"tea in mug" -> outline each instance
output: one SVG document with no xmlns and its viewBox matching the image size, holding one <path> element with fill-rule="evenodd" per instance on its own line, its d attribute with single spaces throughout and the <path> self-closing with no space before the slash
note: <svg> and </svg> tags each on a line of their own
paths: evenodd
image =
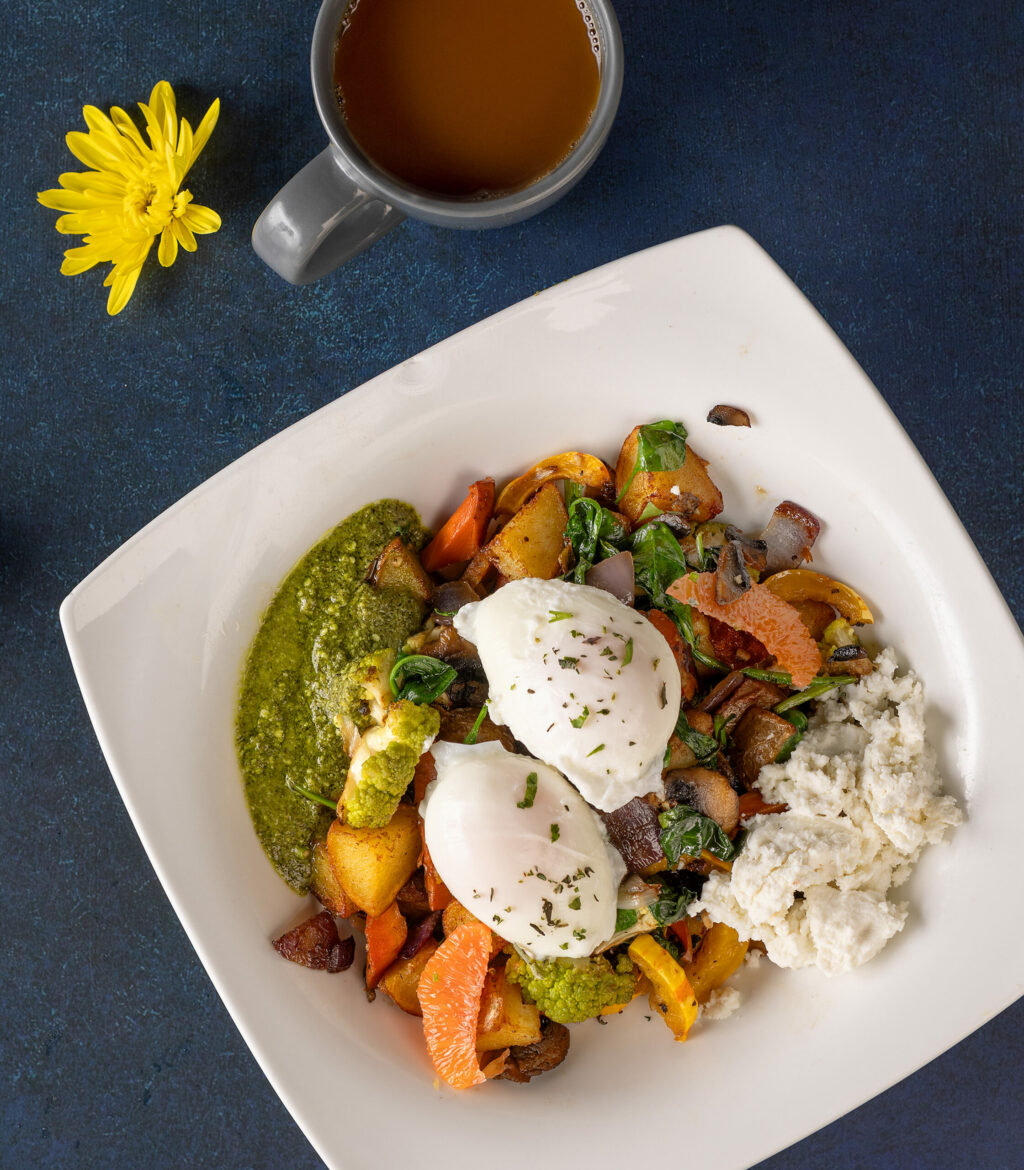
<svg viewBox="0 0 1024 1170">
<path fill-rule="evenodd" d="M 376 166 L 407 184 L 444 197 L 487 198 L 523 189 L 549 173 L 566 157 L 583 134 L 596 104 L 600 83 L 598 49 L 592 19 L 578 0 L 354 0 L 341 23 L 334 61 L 335 91 L 352 139 Z"/>
</svg>

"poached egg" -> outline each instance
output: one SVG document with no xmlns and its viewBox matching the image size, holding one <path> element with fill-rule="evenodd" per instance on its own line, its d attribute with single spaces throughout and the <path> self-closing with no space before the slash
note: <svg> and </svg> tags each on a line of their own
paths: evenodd
<svg viewBox="0 0 1024 1170">
<path fill-rule="evenodd" d="M 562 581 L 531 579 L 511 581 L 486 598 L 461 608 L 453 619 L 457 631 L 477 648 L 489 685 L 488 711 L 494 722 L 506 725 L 531 754 L 562 772 L 592 806 L 611 812 L 637 796 L 662 790 L 661 773 L 665 747 L 678 719 L 682 682 L 667 641 L 645 617 L 604 590 Z"/>
<path fill-rule="evenodd" d="M 618 888 L 626 869 L 621 857 L 609 843 L 600 818 L 556 769 L 530 757 L 509 753 L 497 741 L 471 745 L 435 741 L 431 750 L 438 770 L 420 805 L 426 845 L 433 865 L 454 897 L 502 938 L 536 958 L 585 957 L 615 934 Z"/>
</svg>

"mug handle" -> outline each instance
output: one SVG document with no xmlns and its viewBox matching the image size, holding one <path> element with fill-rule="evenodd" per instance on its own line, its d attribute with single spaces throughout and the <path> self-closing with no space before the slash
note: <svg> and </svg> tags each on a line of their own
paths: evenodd
<svg viewBox="0 0 1024 1170">
<path fill-rule="evenodd" d="M 343 170 L 332 147 L 328 146 L 285 185 L 263 211 L 253 228 L 252 245 L 257 254 L 277 273 L 292 284 L 300 285 L 314 282 L 359 254 L 406 218 L 402 212 L 356 185 Z"/>
</svg>

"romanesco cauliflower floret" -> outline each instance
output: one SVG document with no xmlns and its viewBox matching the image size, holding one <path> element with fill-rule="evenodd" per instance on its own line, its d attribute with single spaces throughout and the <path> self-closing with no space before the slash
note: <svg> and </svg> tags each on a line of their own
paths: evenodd
<svg viewBox="0 0 1024 1170">
<path fill-rule="evenodd" d="M 383 722 L 386 710 L 393 698 L 389 682 L 390 673 L 397 655 L 393 649 L 382 649 L 350 662 L 336 684 L 338 710 L 334 721 L 348 738 L 355 739 L 355 735 Z"/>
<path fill-rule="evenodd" d="M 505 973 L 508 979 L 521 985 L 527 999 L 532 1000 L 544 1015 L 556 1022 L 564 1024 L 578 1022 L 597 1016 L 607 1006 L 628 1002 L 633 996 L 636 984 L 636 970 L 627 955 L 620 955 L 613 965 L 605 956 L 595 956 L 585 959 L 562 958 L 528 962 L 515 953 L 508 960 Z"/>
<path fill-rule="evenodd" d="M 356 828 L 383 827 L 391 820 L 402 796 L 411 781 L 420 756 L 431 745 L 439 730 L 440 714 L 435 708 L 401 699 L 389 705 L 379 726 L 374 726 L 360 737 L 352 754 L 343 799 L 345 821 Z"/>
</svg>

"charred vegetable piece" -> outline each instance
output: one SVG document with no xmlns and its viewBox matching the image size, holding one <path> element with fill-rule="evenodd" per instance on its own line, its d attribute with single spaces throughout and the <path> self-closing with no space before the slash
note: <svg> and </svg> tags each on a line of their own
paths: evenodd
<svg viewBox="0 0 1024 1170">
<path fill-rule="evenodd" d="M 708 623 L 710 641 L 714 657 L 721 662 L 724 669 L 742 669 L 768 662 L 771 656 L 763 643 L 750 632 L 732 627 L 725 622 L 710 616 L 705 618 Z M 734 598 L 734 602 L 742 599 L 743 593 Z M 723 611 L 727 611 L 729 606 L 722 606 Z"/>
<path fill-rule="evenodd" d="M 732 539 L 723 547 L 715 573 L 715 591 L 716 601 L 721 605 L 726 605 L 736 600 L 751 587 L 751 579 L 742 547 L 738 541 Z"/>
<path fill-rule="evenodd" d="M 487 546 L 488 554 L 502 576 L 509 580 L 533 577 L 549 580 L 561 574 L 567 514 L 560 492 L 555 484 L 549 483 L 543 486 L 512 518 Z"/>
<path fill-rule="evenodd" d="M 557 1067 L 566 1057 L 570 1044 L 570 1033 L 568 1027 L 545 1018 L 542 1023 L 541 1039 L 531 1045 L 510 1047 L 501 1078 L 519 1083 L 526 1083 L 533 1077 Z"/>
<path fill-rule="evenodd" d="M 520 986 L 507 980 L 503 967 L 488 973 L 488 979 L 485 983 L 477 1029 L 476 1047 L 479 1053 L 489 1052 L 507 1047 L 532 1045 L 541 1039 L 541 1017 L 536 1005 L 524 1003 Z"/>
<path fill-rule="evenodd" d="M 350 899 L 362 910 L 371 915 L 379 915 L 384 912 L 418 866 L 421 844 L 418 813 L 409 804 L 400 804 L 389 824 L 381 828 L 357 829 L 334 820 L 328 832 L 327 850 L 335 876 Z"/>
<path fill-rule="evenodd" d="M 466 498 L 421 553 L 420 560 L 424 569 L 432 573 L 447 566 L 470 560 L 481 548 L 494 507 L 495 488 L 493 479 L 487 478 L 471 484 Z"/>
<path fill-rule="evenodd" d="M 718 704 L 713 712 L 729 726 L 732 735 L 741 718 L 752 708 L 772 709 L 787 696 L 788 692 L 781 687 L 770 682 L 747 678 L 741 675 L 741 680 L 732 692 Z"/>
<path fill-rule="evenodd" d="M 715 425 L 724 426 L 751 427 L 750 417 L 747 411 L 730 405 L 721 404 L 713 407 L 708 413 L 706 421 Z"/>
<path fill-rule="evenodd" d="M 428 916 L 431 912 L 426 889 L 423 871 L 417 870 L 403 886 L 396 897 L 397 904 L 404 917 L 408 920 L 418 921 Z"/>
<path fill-rule="evenodd" d="M 770 804 L 766 802 L 760 792 L 755 789 L 740 796 L 739 800 L 741 825 L 745 825 L 747 821 L 755 816 L 779 813 L 787 810 L 788 806 L 783 803 Z"/>
<path fill-rule="evenodd" d="M 660 841 L 659 811 L 642 797 L 636 797 L 614 811 L 600 813 L 612 845 L 620 852 L 629 873 L 640 873 L 665 858 Z"/>
<path fill-rule="evenodd" d="M 398 958 L 403 960 L 412 958 L 421 951 L 428 942 L 432 940 L 434 932 L 442 917 L 440 910 L 431 912 L 417 924 L 413 930 L 409 932 L 398 954 Z"/>
<path fill-rule="evenodd" d="M 666 799 L 677 804 L 687 805 L 716 822 L 730 836 L 737 828 L 739 817 L 739 798 L 725 777 L 719 772 L 701 766 L 668 772 L 665 777 Z"/>
<path fill-rule="evenodd" d="M 698 1014 L 697 1000 L 685 972 L 672 956 L 649 935 L 645 934 L 635 938 L 628 948 L 629 956 L 649 981 L 651 988 L 649 999 L 651 1006 L 664 1020 L 678 1041 L 684 1041 Z"/>
<path fill-rule="evenodd" d="M 368 583 L 378 588 L 394 588 L 407 590 L 425 604 L 429 601 L 433 592 L 433 584 L 422 566 L 419 556 L 404 544 L 400 538 L 395 537 L 385 547 L 370 567 L 367 577 Z"/>
<path fill-rule="evenodd" d="M 290 961 L 314 969 L 327 969 L 332 949 L 339 941 L 336 923 L 330 912 L 324 910 L 293 928 L 274 940 L 273 945 L 279 954 Z"/>
<path fill-rule="evenodd" d="M 398 956 L 406 940 L 408 931 L 407 924 L 396 903 L 392 902 L 380 916 L 366 915 L 366 948 L 367 954 L 366 985 L 369 990 L 375 988 L 384 972 Z"/>
<path fill-rule="evenodd" d="M 476 743 L 498 741 L 510 752 L 515 751 L 515 740 L 508 728 L 496 724 L 486 715 L 479 724 L 480 708 L 455 708 L 441 713 L 441 722 L 438 739 L 446 742 L 465 743 L 474 726 L 477 726 Z"/>
<path fill-rule="evenodd" d="M 325 843 L 317 842 L 313 847 L 310 882 L 310 891 L 324 907 L 337 917 L 350 918 L 359 911 L 359 907 L 348 896 L 338 880 L 330 861 Z"/>
<path fill-rule="evenodd" d="M 379 987 L 399 1008 L 408 1014 L 416 1016 L 422 1016 L 417 990 L 420 977 L 424 968 L 437 949 L 438 943 L 432 938 L 426 941 L 421 949 L 408 959 L 400 957 L 390 966 L 381 979 Z"/>
<path fill-rule="evenodd" d="M 561 480 L 568 480 L 590 491 L 599 499 L 609 504 L 614 493 L 612 475 L 604 462 L 592 455 L 579 452 L 565 452 L 539 462 L 522 475 L 510 482 L 501 492 L 495 506 L 495 512 L 498 516 L 511 515 L 519 511 L 532 495 L 546 483 Z"/>
<path fill-rule="evenodd" d="M 750 789 L 755 785 L 762 767 L 775 761 L 793 737 L 800 734 L 791 722 L 770 710 L 752 707 L 738 720 L 732 733 L 732 740 L 729 754 L 732 765 L 745 788 Z"/>
<path fill-rule="evenodd" d="M 788 602 L 809 601 L 824 602 L 831 606 L 852 624 L 869 624 L 873 622 L 873 615 L 863 598 L 846 584 L 823 574 L 807 569 L 789 569 L 774 573 L 764 584 L 777 596 Z"/>
<path fill-rule="evenodd" d="M 704 934 L 692 962 L 685 966 L 686 973 L 698 1004 L 706 1003 L 713 991 L 719 988 L 736 972 L 746 955 L 749 945 L 747 941 L 741 940 L 734 929 L 721 923 L 714 923 Z"/>
<path fill-rule="evenodd" d="M 458 580 L 443 583 L 434 588 L 431 598 L 434 620 L 440 625 L 449 626 L 455 614 L 464 606 L 480 600 L 480 596 L 475 589 L 463 580 Z"/>
<path fill-rule="evenodd" d="M 658 609 L 652 609 L 645 612 L 645 616 L 663 636 L 668 644 L 680 673 L 682 700 L 688 703 L 696 693 L 698 685 L 693 656 L 689 647 L 684 640 L 675 624 L 669 616 Z"/>
<path fill-rule="evenodd" d="M 798 567 L 803 561 L 811 559 L 811 549 L 820 531 L 820 523 L 815 516 L 798 504 L 788 500 L 778 504 L 760 538 L 766 543 L 767 561 L 767 571 L 773 573 Z"/>
<path fill-rule="evenodd" d="M 634 523 L 662 513 L 678 514 L 691 524 L 710 519 L 722 510 L 722 496 L 706 471 L 706 462 L 686 443 L 687 433 L 681 424 L 665 421 L 636 427 L 624 441 L 616 464 L 615 481 L 618 509 Z"/>
</svg>

